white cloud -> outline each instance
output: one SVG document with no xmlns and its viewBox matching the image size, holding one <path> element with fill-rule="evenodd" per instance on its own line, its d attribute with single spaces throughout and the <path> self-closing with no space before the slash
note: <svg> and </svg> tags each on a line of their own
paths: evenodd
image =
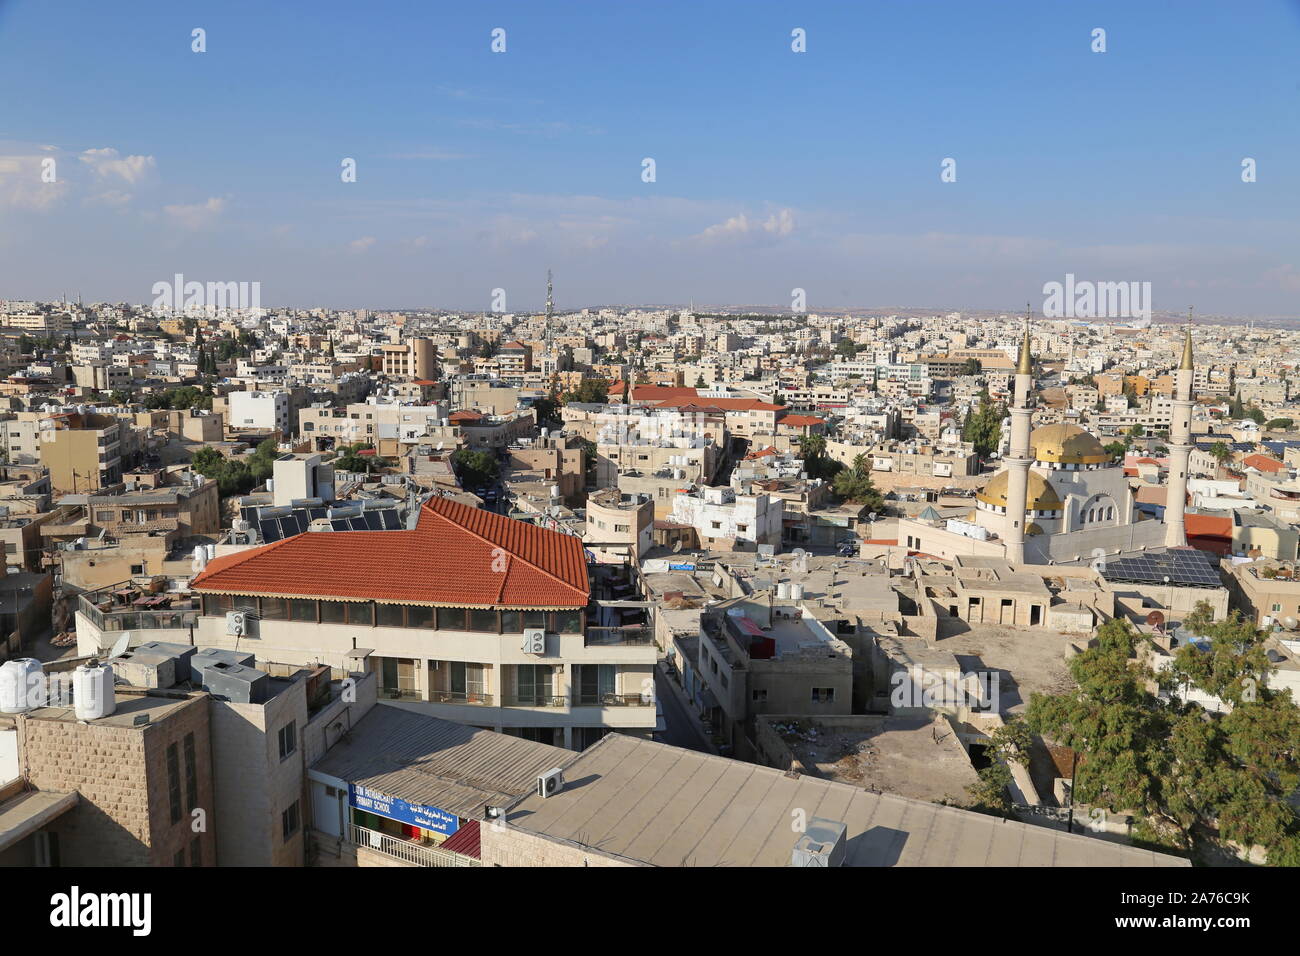
<svg viewBox="0 0 1300 956">
<path fill-rule="evenodd" d="M 156 163 L 153 156 L 134 155 L 122 156 L 115 148 L 107 147 L 86 150 L 77 158 L 92 169 L 100 179 L 119 178 L 127 183 L 135 184 L 156 170 Z"/>
<path fill-rule="evenodd" d="M 181 204 L 163 206 L 163 212 L 177 223 L 185 228 L 197 230 L 207 225 L 216 219 L 225 210 L 226 202 L 224 198 L 212 197 L 202 203 L 185 205 Z"/>
<path fill-rule="evenodd" d="M 89 197 L 84 201 L 89 205 L 100 205 L 114 207 L 119 207 L 128 204 L 132 198 L 132 194 L 119 190 L 109 190 L 102 193 Z"/>
<path fill-rule="evenodd" d="M 355 252 L 364 252 L 373 246 L 377 241 L 375 237 L 371 236 L 367 236 L 349 242 L 349 248 Z"/>
<path fill-rule="evenodd" d="M 61 180 L 54 182 L 44 182 L 42 161 L 45 157 L 33 155 L 0 155 L 0 207 L 22 208 L 40 211 L 46 210 L 58 203 L 66 194 L 67 184 Z"/>
<path fill-rule="evenodd" d="M 771 240 L 788 236 L 794 231 L 794 220 L 793 211 L 788 208 L 782 208 L 768 216 L 765 220 L 751 219 L 744 213 L 729 218 L 723 222 L 710 226 L 692 238 L 707 243 L 714 243 L 761 240 Z"/>
</svg>

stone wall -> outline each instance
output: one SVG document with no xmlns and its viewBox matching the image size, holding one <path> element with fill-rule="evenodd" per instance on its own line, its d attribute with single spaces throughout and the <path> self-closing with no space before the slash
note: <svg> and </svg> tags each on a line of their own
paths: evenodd
<svg viewBox="0 0 1300 956">
<path fill-rule="evenodd" d="M 635 866 L 644 864 L 611 856 L 596 850 L 554 840 L 522 831 L 508 825 L 498 826 L 486 822 L 481 825 L 481 857 L 484 866 L 537 867 Z"/>
<path fill-rule="evenodd" d="M 37 719 L 25 714 L 18 718 L 20 745 L 29 781 L 40 790 L 81 793 L 80 804 L 46 828 L 59 835 L 60 856 L 64 866 L 172 866 L 175 854 L 183 849 L 188 866 L 191 841 L 199 837 L 203 865 L 215 863 L 212 779 L 207 700 L 205 695 L 190 699 L 158 721 L 139 727 L 113 726 L 102 722 L 80 723 L 74 720 Z M 167 764 L 167 747 L 176 744 L 184 798 L 184 737 L 191 732 L 195 735 L 198 807 L 207 811 L 206 832 L 194 833 L 189 812 L 183 812 L 179 822 L 172 823 Z"/>
</svg>

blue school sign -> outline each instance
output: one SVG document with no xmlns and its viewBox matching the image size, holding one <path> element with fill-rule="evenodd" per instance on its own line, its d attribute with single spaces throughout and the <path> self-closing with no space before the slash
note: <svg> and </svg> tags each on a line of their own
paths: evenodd
<svg viewBox="0 0 1300 956">
<path fill-rule="evenodd" d="M 349 802 L 352 807 L 399 822 L 448 835 L 454 834 L 458 828 L 458 817 L 438 808 L 412 804 L 366 787 L 349 784 Z"/>
</svg>

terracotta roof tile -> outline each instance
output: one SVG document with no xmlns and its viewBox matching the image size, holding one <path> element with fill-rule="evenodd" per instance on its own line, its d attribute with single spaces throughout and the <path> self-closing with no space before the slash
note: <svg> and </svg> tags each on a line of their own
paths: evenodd
<svg viewBox="0 0 1300 956">
<path fill-rule="evenodd" d="M 306 532 L 260 547 L 213 559 L 191 585 L 203 592 L 315 597 L 463 606 L 545 607 L 584 607 L 589 599 L 589 581 L 581 539 L 480 510 L 446 498 L 434 498 L 424 505 L 414 530 L 388 531 Z"/>
</svg>

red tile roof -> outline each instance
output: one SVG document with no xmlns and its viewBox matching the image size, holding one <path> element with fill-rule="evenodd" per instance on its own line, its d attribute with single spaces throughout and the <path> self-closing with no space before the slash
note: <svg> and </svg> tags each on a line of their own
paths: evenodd
<svg viewBox="0 0 1300 956">
<path fill-rule="evenodd" d="M 788 414 L 779 420 L 778 424 L 799 427 L 815 426 L 824 424 L 824 419 L 814 416 L 794 414 Z"/>
<path fill-rule="evenodd" d="M 423 506 L 415 530 L 389 531 L 305 532 L 267 545 L 214 559 L 191 585 L 202 592 L 328 598 L 473 607 L 580 608 L 589 603 L 589 580 L 581 539 L 471 507 L 449 499 L 435 497 Z"/>
<path fill-rule="evenodd" d="M 481 859 L 481 841 L 479 821 L 470 819 L 464 822 L 455 833 L 441 844 L 440 848 L 444 850 L 454 852 L 477 859 Z"/>
<path fill-rule="evenodd" d="M 1284 463 L 1268 456 L 1258 454 L 1254 454 L 1244 457 L 1241 463 L 1243 466 L 1255 468 L 1258 471 L 1268 473 L 1275 473 L 1286 469 Z"/>
<path fill-rule="evenodd" d="M 472 410 L 459 410 L 450 414 L 448 418 L 449 422 L 474 421 L 478 421 L 484 418 L 483 414 Z"/>
</svg>

